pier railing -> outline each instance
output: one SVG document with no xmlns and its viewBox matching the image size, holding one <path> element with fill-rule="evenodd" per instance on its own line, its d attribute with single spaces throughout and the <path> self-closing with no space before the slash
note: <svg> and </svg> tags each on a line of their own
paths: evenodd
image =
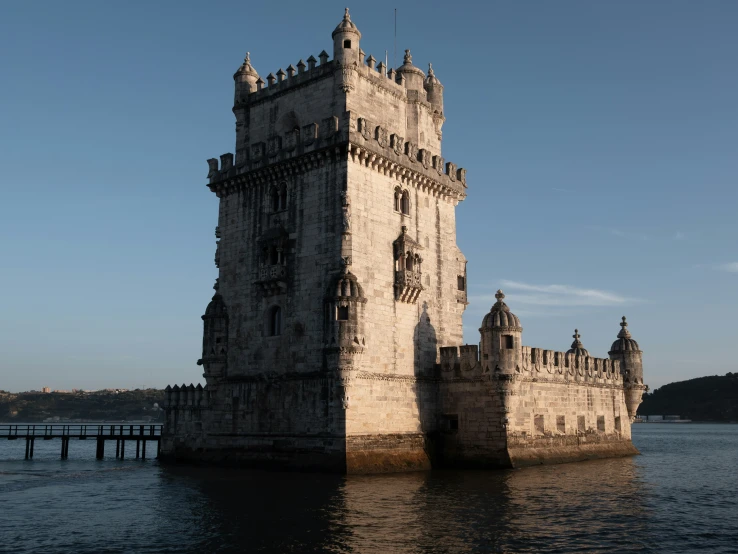
<svg viewBox="0 0 738 554">
<path fill-rule="evenodd" d="M 105 441 L 116 441 L 116 458 L 124 459 L 126 441 L 136 441 L 136 458 L 146 459 L 146 448 L 147 442 L 157 442 L 157 458 L 161 439 L 162 424 L 0 424 L 0 439 L 14 440 L 25 439 L 26 443 L 25 459 L 33 459 L 35 439 L 48 440 L 61 439 L 61 458 L 65 460 L 68 456 L 70 439 L 85 440 L 89 439 L 97 441 L 97 448 L 96 459 L 104 459 Z"/>
</svg>

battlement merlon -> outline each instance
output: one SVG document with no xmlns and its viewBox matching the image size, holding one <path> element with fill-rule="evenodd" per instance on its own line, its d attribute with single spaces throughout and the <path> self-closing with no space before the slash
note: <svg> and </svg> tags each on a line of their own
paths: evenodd
<svg viewBox="0 0 738 554">
<path fill-rule="evenodd" d="M 333 113 L 320 115 L 319 119 L 328 115 L 340 116 L 343 111 L 356 111 L 388 127 L 391 121 L 399 135 L 418 145 L 441 156 L 441 130 L 445 117 L 443 110 L 443 87 L 430 65 L 427 74 L 413 65 L 410 51 L 406 50 L 403 64 L 394 71 L 381 61 L 375 67 L 376 59 L 370 55 L 367 59 L 359 44 L 361 34 L 346 13 L 332 34 L 334 59 L 330 61 L 325 50 L 321 52 L 319 66 L 313 56 L 309 56 L 307 65 L 302 59 L 297 62 L 297 69 L 290 63 L 286 72 L 281 68 L 274 74 L 270 73 L 264 82 L 252 65 L 249 53 L 234 75 L 235 93 L 233 110 L 237 120 L 236 163 L 240 163 L 250 143 L 265 141 L 285 111 L 294 110 L 298 118 L 307 116 L 308 111 L 315 121 L 316 110 L 333 109 Z"/>
<path fill-rule="evenodd" d="M 300 129 L 269 137 L 266 142 L 258 142 L 250 145 L 248 154 L 239 164 L 233 165 L 233 154 L 222 154 L 220 166 L 216 158 L 207 159 L 209 188 L 220 196 L 252 183 L 278 177 L 281 169 L 289 174 L 302 164 L 310 165 L 323 162 L 328 157 L 344 157 L 355 163 L 359 163 L 407 184 L 424 189 L 434 195 L 446 197 L 457 203 L 466 197 L 467 179 L 466 170 L 427 149 L 418 148 L 416 144 L 403 138 L 399 133 L 380 125 L 376 125 L 367 118 L 347 112 L 340 118 L 332 116 L 321 121 L 308 123 Z"/>
<path fill-rule="evenodd" d="M 548 350 L 540 348 L 522 346 L 521 367 L 516 368 L 516 374 L 529 377 L 557 379 L 564 378 L 574 381 L 587 383 L 608 384 L 623 386 L 623 378 L 619 360 L 606 359 Z M 464 345 L 439 348 L 442 372 L 454 372 L 455 377 L 474 377 L 474 374 L 464 375 L 464 371 L 471 372 L 476 370 L 479 375 L 494 376 L 496 369 L 490 366 L 480 355 L 477 345 Z"/>
</svg>

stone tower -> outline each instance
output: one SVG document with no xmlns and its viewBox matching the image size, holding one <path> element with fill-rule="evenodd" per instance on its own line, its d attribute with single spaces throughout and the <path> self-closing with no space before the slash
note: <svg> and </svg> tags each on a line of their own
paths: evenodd
<svg viewBox="0 0 738 554">
<path fill-rule="evenodd" d="M 261 79 L 248 54 L 235 74 L 236 153 L 209 160 L 209 187 L 220 200 L 215 261 L 219 271 L 216 293 L 204 316 L 203 366 L 206 383 L 206 408 L 182 445 L 162 445 L 174 457 L 222 457 L 223 444 L 218 437 L 229 436 L 228 455 L 243 461 L 275 460 L 302 467 L 315 465 L 353 472 L 428 465 L 424 435 L 435 429 L 436 392 L 433 379 L 440 345 L 459 345 L 462 340 L 462 315 L 466 305 L 466 261 L 456 245 L 455 207 L 466 195 L 466 173 L 442 157 L 443 87 L 430 68 L 428 75 L 413 65 L 411 53 L 406 50 L 403 65 L 394 72 L 360 50 L 361 34 L 347 11 L 333 32 L 333 60 L 325 51 Z"/>
<path fill-rule="evenodd" d="M 426 76 L 406 49 L 402 66 L 392 70 L 360 49 L 362 36 L 347 10 L 333 33 L 333 60 L 325 51 L 261 78 L 248 54 L 235 74 L 236 153 L 209 160 L 209 188 L 219 199 L 215 262 L 219 270 L 215 293 L 204 314 L 202 364 L 206 385 L 167 387 L 166 420 L 161 442 L 161 459 L 305 468 L 352 473 L 413 470 L 431 467 L 509 467 L 635 454 L 629 427 L 644 390 L 641 352 L 624 323 L 608 359 L 593 357 L 583 346 L 577 329 L 569 352 L 523 346 L 521 320 L 512 313 L 501 290 L 480 328 L 481 345 L 462 345 L 462 315 L 467 304 L 466 261 L 456 244 L 455 206 L 466 197 L 466 172 L 442 158 L 443 86 L 430 65 Z"/>
<path fill-rule="evenodd" d="M 643 394 L 647 389 L 643 381 L 643 375 L 642 352 L 638 344 L 632 337 L 628 329 L 628 324 L 624 315 L 620 324 L 621 329 L 608 354 L 611 360 L 620 360 L 620 366 L 623 377 L 623 381 L 626 403 L 630 420 L 634 419 Z"/>
</svg>

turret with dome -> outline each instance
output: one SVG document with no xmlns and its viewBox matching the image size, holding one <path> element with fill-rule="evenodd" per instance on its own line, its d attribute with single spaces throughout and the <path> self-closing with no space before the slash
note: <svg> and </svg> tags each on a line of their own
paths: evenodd
<svg viewBox="0 0 738 554">
<path fill-rule="evenodd" d="M 502 290 L 498 290 L 495 295 L 496 301 L 484 318 L 480 329 L 481 337 L 481 348 L 483 364 L 492 370 L 507 373 L 513 373 L 521 366 L 522 338 L 522 327 L 519 319 L 510 309 L 504 301 L 505 295 Z"/>
</svg>

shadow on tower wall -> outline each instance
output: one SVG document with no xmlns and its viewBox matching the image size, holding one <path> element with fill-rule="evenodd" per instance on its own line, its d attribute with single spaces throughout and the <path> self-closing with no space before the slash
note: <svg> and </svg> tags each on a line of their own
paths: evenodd
<svg viewBox="0 0 738 554">
<path fill-rule="evenodd" d="M 428 305 L 425 301 L 413 334 L 414 350 L 414 373 L 416 381 L 414 386 L 420 421 L 420 430 L 426 437 L 426 451 L 431 461 L 435 459 L 435 450 L 437 442 L 436 436 L 438 428 L 437 415 L 439 398 L 436 380 L 439 370 L 437 365 L 438 347 L 437 335 L 428 312 Z"/>
</svg>

